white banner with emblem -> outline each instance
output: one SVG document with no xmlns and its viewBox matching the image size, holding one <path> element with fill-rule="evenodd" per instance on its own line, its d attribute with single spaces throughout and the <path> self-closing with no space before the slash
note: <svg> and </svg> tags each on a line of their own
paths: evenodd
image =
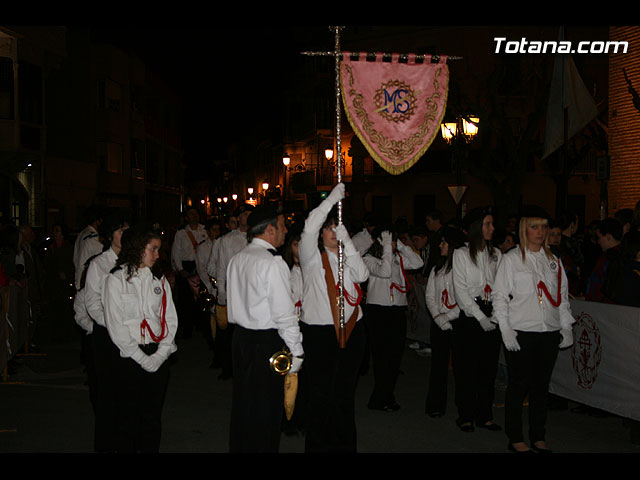
<svg viewBox="0 0 640 480">
<path fill-rule="evenodd" d="M 573 327 L 574 344 L 570 348 L 560 351 L 551 380 L 550 392 L 577 402 L 607 411 L 614 414 L 640 421 L 640 308 L 572 300 L 571 309 L 576 321 Z"/>
</svg>

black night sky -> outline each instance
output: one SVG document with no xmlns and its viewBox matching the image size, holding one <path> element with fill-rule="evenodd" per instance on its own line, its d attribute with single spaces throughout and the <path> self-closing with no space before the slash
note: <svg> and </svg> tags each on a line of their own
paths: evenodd
<svg viewBox="0 0 640 480">
<path fill-rule="evenodd" d="M 151 68 L 155 75 L 163 78 L 184 101 L 184 118 L 183 145 L 187 165 L 196 165 L 212 156 L 212 148 L 221 149 L 248 131 L 270 125 L 279 125 L 276 119 L 284 88 L 292 79 L 289 73 L 294 69 L 291 62 L 297 63 L 306 59 L 301 51 L 318 49 L 329 50 L 333 48 L 333 35 L 328 26 L 298 26 L 270 25 L 258 27 L 189 27 L 143 26 L 129 25 L 117 27 L 91 27 L 94 39 L 111 43 L 125 50 L 134 52 Z"/>
</svg>

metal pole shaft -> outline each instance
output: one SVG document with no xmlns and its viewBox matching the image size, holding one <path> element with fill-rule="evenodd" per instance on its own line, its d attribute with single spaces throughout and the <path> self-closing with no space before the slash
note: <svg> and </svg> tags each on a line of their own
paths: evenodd
<svg viewBox="0 0 640 480">
<path fill-rule="evenodd" d="M 341 98 L 340 75 L 340 64 L 341 60 L 340 49 L 340 33 L 343 27 L 333 27 L 335 34 L 334 62 L 335 66 L 335 85 L 336 141 L 337 169 L 337 182 L 342 183 L 342 163 L 341 140 Z M 339 320 L 340 328 L 344 328 L 345 324 L 344 313 L 344 255 L 342 242 L 338 242 L 339 287 L 338 298 Z M 338 225 L 342 225 L 342 200 L 337 203 Z"/>
</svg>

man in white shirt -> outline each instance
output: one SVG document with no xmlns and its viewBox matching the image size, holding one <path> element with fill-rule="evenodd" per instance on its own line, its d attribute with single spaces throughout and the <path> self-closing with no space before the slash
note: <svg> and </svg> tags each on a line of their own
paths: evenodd
<svg viewBox="0 0 640 480">
<path fill-rule="evenodd" d="M 178 230 L 175 235 L 171 252 L 172 265 L 176 273 L 177 307 L 180 325 L 182 326 L 182 335 L 186 338 L 191 337 L 198 312 L 196 298 L 200 282 L 196 266 L 198 249 L 201 242 L 207 238 L 207 234 L 200 220 L 199 211 L 192 206 L 185 213 L 186 224 L 183 229 Z"/>
<path fill-rule="evenodd" d="M 253 209 L 252 205 L 242 204 L 234 212 L 234 216 L 238 222 L 238 227 L 224 235 L 218 240 L 217 255 L 215 259 L 216 279 L 216 285 L 218 292 L 216 311 L 217 328 L 215 342 L 216 358 L 220 360 L 222 371 L 218 378 L 224 380 L 231 378 L 233 374 L 231 360 L 231 338 L 234 327 L 227 324 L 227 293 L 226 284 L 227 268 L 232 257 L 247 245 L 247 235 L 248 225 L 247 221 Z"/>
<path fill-rule="evenodd" d="M 94 404 L 95 420 L 95 449 L 99 452 L 114 452 L 116 447 L 115 421 L 117 413 L 115 409 L 113 359 L 119 355 L 118 350 L 112 342 L 107 331 L 104 317 L 103 288 L 106 279 L 114 267 L 121 249 L 121 239 L 124 231 L 129 228 L 128 220 L 118 211 L 106 216 L 100 227 L 101 236 L 109 246 L 100 254 L 91 260 L 88 267 L 84 287 L 76 296 L 75 303 L 83 302 L 91 321 L 88 326 L 87 334 L 89 334 L 90 358 L 87 369 L 88 373 L 90 390 Z M 81 309 L 81 305 L 74 305 L 77 311 Z"/>
<path fill-rule="evenodd" d="M 87 225 L 78 235 L 74 244 L 73 261 L 75 269 L 75 282 L 76 290 L 81 289 L 81 281 L 86 261 L 90 258 L 102 252 L 103 246 L 98 233 L 98 229 L 103 220 L 104 213 L 102 207 L 98 206 L 93 206 L 86 210 Z"/>
<path fill-rule="evenodd" d="M 228 321 L 235 325 L 232 341 L 232 356 L 234 376 L 230 436 L 230 452 L 235 453 L 278 453 L 284 398 L 284 377 L 272 371 L 268 359 L 285 345 L 292 355 L 292 366 L 288 374 L 296 373 L 301 366 L 303 353 L 302 339 L 293 302 L 290 293 L 290 274 L 288 266 L 275 249 L 283 245 L 287 230 L 281 213 L 273 207 L 262 206 L 249 215 L 248 224 L 251 242 L 231 259 L 227 271 L 228 299 Z"/>
</svg>

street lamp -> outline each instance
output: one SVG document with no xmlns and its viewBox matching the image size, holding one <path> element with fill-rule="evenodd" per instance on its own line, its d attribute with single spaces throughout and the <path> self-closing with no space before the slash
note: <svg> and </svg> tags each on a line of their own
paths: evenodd
<svg viewBox="0 0 640 480">
<path fill-rule="evenodd" d="M 252 195 L 254 191 L 253 187 L 249 187 L 248 186 L 247 191 L 250 196 Z"/>
<path fill-rule="evenodd" d="M 443 138 L 448 144 L 452 146 L 452 159 L 456 169 L 456 179 L 457 185 L 450 185 L 449 190 L 456 204 L 458 218 L 462 218 L 462 212 L 460 208 L 460 201 L 468 186 L 462 185 L 462 162 L 464 157 L 468 154 L 467 149 L 467 145 L 477 136 L 479 120 L 477 116 L 467 115 L 469 116 L 458 116 L 455 122 L 446 122 L 441 124 L 441 133 Z"/>
<path fill-rule="evenodd" d="M 289 155 L 285 153 L 282 160 L 284 167 L 284 177 L 283 200 L 283 204 L 286 200 L 287 194 L 287 177 L 289 169 L 289 166 L 291 162 L 291 159 Z"/>
<path fill-rule="evenodd" d="M 238 196 L 235 192 L 233 195 L 232 193 L 232 198 L 235 202 L 237 200 Z"/>
<path fill-rule="evenodd" d="M 265 179 L 262 184 L 263 191 L 264 189 L 265 191 L 269 189 L 269 184 L 267 180 Z"/>
</svg>

